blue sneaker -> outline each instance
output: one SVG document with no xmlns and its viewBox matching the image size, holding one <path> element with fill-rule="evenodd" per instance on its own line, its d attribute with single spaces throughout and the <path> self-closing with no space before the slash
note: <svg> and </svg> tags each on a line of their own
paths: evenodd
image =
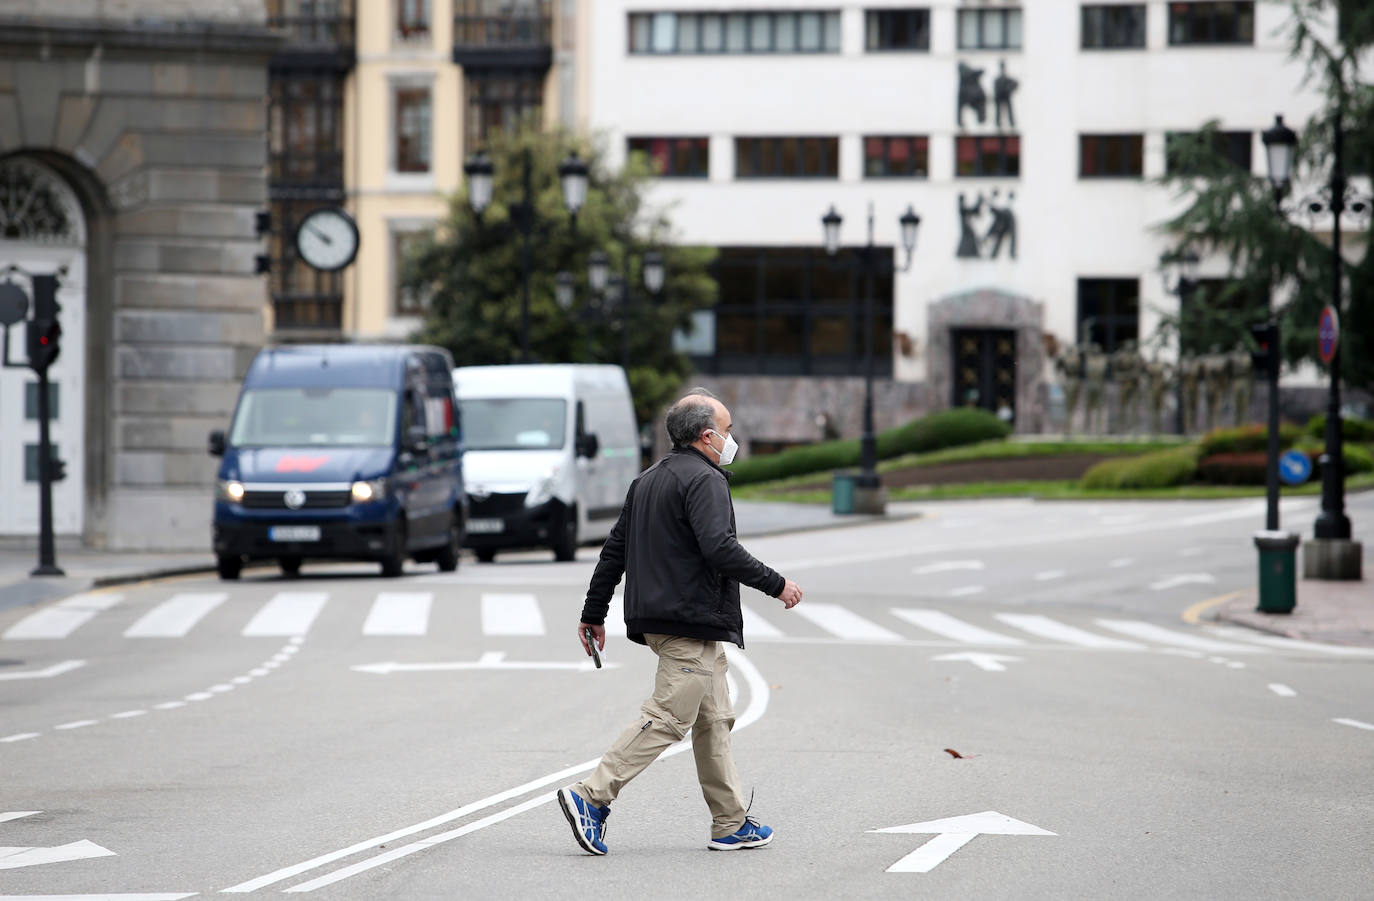
<svg viewBox="0 0 1374 901">
<path fill-rule="evenodd" d="M 715 850 L 732 850 L 744 848 L 756 848 L 769 844 L 773 838 L 773 829 L 759 823 L 751 817 L 746 817 L 744 824 L 734 833 L 728 836 L 711 840 L 708 844 L 709 848 Z"/>
<path fill-rule="evenodd" d="M 605 822 L 609 815 L 609 807 L 598 808 L 569 788 L 564 788 L 558 791 L 558 803 L 573 830 L 576 840 L 583 849 L 595 855 L 605 855 L 608 849 L 604 843 L 605 829 Z"/>
</svg>

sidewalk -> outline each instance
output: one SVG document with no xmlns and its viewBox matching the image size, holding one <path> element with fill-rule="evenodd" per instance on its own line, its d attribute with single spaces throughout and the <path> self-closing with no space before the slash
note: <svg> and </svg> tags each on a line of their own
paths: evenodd
<svg viewBox="0 0 1374 901">
<path fill-rule="evenodd" d="M 1258 587 L 1248 588 L 1224 603 L 1214 612 L 1217 620 L 1296 639 L 1364 647 L 1374 647 L 1374 585 L 1367 579 L 1359 582 L 1345 582 L 1298 580 L 1295 610 L 1287 614 L 1263 613 L 1256 610 L 1258 599 Z"/>
</svg>

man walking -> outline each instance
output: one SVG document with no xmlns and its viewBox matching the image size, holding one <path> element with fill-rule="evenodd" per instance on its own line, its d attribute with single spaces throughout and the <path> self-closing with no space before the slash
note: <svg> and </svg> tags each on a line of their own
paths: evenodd
<svg viewBox="0 0 1374 901">
<path fill-rule="evenodd" d="M 725 466 L 732 461 L 737 448 L 728 409 L 705 389 L 695 389 L 671 407 L 664 422 L 673 446 L 672 452 L 640 475 L 630 487 L 619 518 L 605 544 L 590 583 L 577 633 L 588 654 L 587 630 L 598 648 L 605 648 L 605 619 L 614 588 L 625 574 L 624 609 L 628 638 L 653 650 L 659 659 L 653 694 L 641 707 L 641 716 L 622 733 L 587 780 L 559 791 L 558 800 L 580 846 L 592 854 L 605 855 L 605 819 L 620 790 L 671 745 L 691 732 L 698 779 L 713 820 L 709 848 L 719 850 L 762 847 L 772 840 L 773 830 L 748 816 L 729 744 L 734 715 L 726 680 L 727 663 L 721 642 L 732 642 L 743 648 L 740 582 L 777 598 L 789 609 L 803 598 L 800 587 L 753 557 L 738 543 Z"/>
</svg>

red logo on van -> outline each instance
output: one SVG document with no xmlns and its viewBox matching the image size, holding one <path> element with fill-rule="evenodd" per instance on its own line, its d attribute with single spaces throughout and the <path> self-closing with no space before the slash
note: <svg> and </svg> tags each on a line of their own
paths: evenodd
<svg viewBox="0 0 1374 901">
<path fill-rule="evenodd" d="M 315 457 L 294 456 L 290 457 L 284 457 L 276 464 L 275 471 L 279 473 L 301 472 L 305 473 L 312 472 L 327 462 L 329 458 L 325 456 Z"/>
</svg>

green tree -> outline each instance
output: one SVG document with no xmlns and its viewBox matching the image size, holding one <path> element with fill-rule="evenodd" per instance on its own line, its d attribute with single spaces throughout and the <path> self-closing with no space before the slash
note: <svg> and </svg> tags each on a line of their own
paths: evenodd
<svg viewBox="0 0 1374 901">
<path fill-rule="evenodd" d="M 1374 43 L 1374 6 L 1361 0 L 1293 0 L 1290 27 L 1293 58 L 1307 62 L 1307 83 L 1321 87 L 1323 107 L 1302 129 L 1294 166 L 1296 193 L 1282 203 L 1288 215 L 1279 212 L 1267 176 L 1255 176 L 1231 164 L 1218 150 L 1218 123 L 1208 121 L 1196 135 L 1169 142 L 1170 171 L 1162 180 L 1188 202 L 1185 210 L 1162 226 L 1176 240 L 1170 252 L 1222 253 L 1229 262 L 1233 283 L 1180 317 L 1164 316 L 1162 335 L 1178 329 L 1196 334 L 1190 345 L 1234 344 L 1236 334 L 1249 340 L 1244 326 L 1255 320 L 1253 307 L 1242 298 L 1271 296 L 1285 304 L 1279 310 L 1285 359 L 1292 363 L 1317 359 L 1317 320 L 1322 307 L 1331 302 L 1332 252 L 1323 237 L 1330 229 L 1331 213 L 1311 214 L 1312 186 L 1327 185 L 1333 157 L 1335 115 L 1341 110 L 1345 128 L 1345 168 L 1347 176 L 1374 173 L 1374 86 L 1363 79 L 1358 63 Z M 1374 390 L 1374 255 L 1364 252 L 1372 237 L 1367 203 L 1364 217 L 1349 217 L 1342 222 L 1348 261 L 1354 248 L 1363 255 L 1358 263 L 1342 263 L 1347 289 L 1341 312 L 1345 339 L 1341 373 L 1350 386 Z M 1340 40 L 1323 41 L 1321 23 L 1341 11 Z M 1365 234 L 1351 234 L 1354 227 L 1362 228 Z"/>
<path fill-rule="evenodd" d="M 619 172 L 607 168 L 604 151 L 570 134 L 527 131 L 496 138 L 489 149 L 495 171 L 493 198 L 479 221 L 471 209 L 466 187 L 450 198 L 448 217 L 408 255 L 402 270 L 402 285 L 428 298 L 428 315 L 414 339 L 448 348 L 458 365 L 503 364 L 519 360 L 521 332 L 521 236 L 511 214 L 523 201 L 523 155 L 530 152 L 534 222 L 530 258 L 530 351 L 534 362 L 621 362 L 621 340 L 628 340 L 628 375 L 639 423 L 650 423 L 693 371 L 687 358 L 672 348 L 672 331 L 690 328 L 692 312 L 712 306 L 717 286 L 709 271 L 715 249 L 671 244 L 671 223 L 664 212 L 648 208 L 644 198 L 653 174 L 638 154 Z M 597 250 L 609 256 L 611 274 L 625 277 L 632 289 L 632 302 L 614 309 L 590 291 L 587 274 L 589 256 Z M 574 227 L 564 205 L 558 173 L 559 163 L 574 149 L 590 167 L 588 195 Z M 653 299 L 644 287 L 641 267 L 644 254 L 652 249 L 664 255 L 666 275 L 663 291 Z M 555 284 L 559 272 L 571 273 L 575 285 L 573 305 L 566 311 L 556 303 Z"/>
</svg>

